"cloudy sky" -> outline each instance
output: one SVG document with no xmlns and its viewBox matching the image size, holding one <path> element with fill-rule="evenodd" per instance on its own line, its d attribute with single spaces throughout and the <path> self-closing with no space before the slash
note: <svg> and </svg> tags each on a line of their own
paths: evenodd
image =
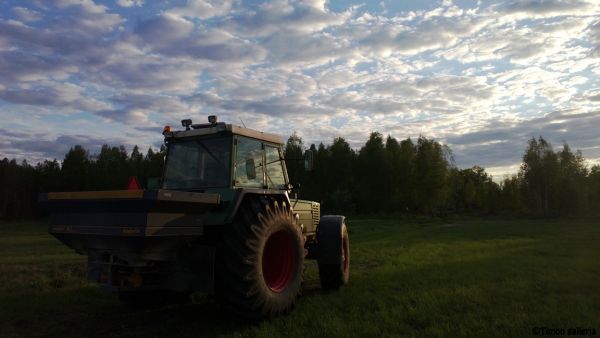
<svg viewBox="0 0 600 338">
<path fill-rule="evenodd" d="M 543 1 L 369 1 L 221 1 L 67 0 L 9 1 L 0 2 L 0 157 L 27 159 L 33 162 L 48 158 L 62 158 L 71 145 L 82 144 L 93 152 L 103 143 L 147 146 L 160 146 L 162 125 L 178 126 L 181 119 L 190 117 L 197 122 L 204 122 L 210 113 L 225 121 L 287 136 L 296 130 L 306 143 L 328 142 L 341 135 L 358 148 L 373 130 L 401 139 L 423 135 L 448 144 L 453 150 L 458 167 L 481 165 L 497 177 L 517 170 L 527 139 L 541 135 L 557 147 L 565 141 L 592 160 L 600 160 L 600 2 L 579 0 Z"/>
</svg>

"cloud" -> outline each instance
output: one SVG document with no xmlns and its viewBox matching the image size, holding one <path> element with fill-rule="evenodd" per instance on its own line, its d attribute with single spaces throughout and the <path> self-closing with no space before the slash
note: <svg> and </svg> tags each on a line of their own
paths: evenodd
<svg viewBox="0 0 600 338">
<path fill-rule="evenodd" d="M 144 0 L 117 0 L 116 2 L 119 6 L 124 7 L 139 7 L 143 6 L 144 2 Z"/>
<path fill-rule="evenodd" d="M 445 139 L 455 152 L 456 160 L 459 165 L 471 165 L 476 163 L 486 167 L 501 167 L 520 162 L 528 140 L 532 138 L 542 136 L 556 148 L 561 146 L 563 142 L 568 143 L 572 149 L 588 149 L 583 151 L 583 155 L 590 158 L 600 158 L 600 148 L 596 147 L 600 142 L 600 136 L 597 132 L 597 127 L 600 123 L 600 110 L 587 113 L 571 114 L 567 112 L 554 112 L 543 117 L 515 123 L 507 123 L 497 122 L 489 124 L 479 131 L 446 137 Z"/>
<path fill-rule="evenodd" d="M 141 110 L 131 109 L 126 108 L 124 109 L 119 109 L 103 110 L 96 112 L 96 114 L 109 120 L 112 121 L 130 124 L 131 125 L 141 125 L 146 124 L 149 122 L 147 113 Z"/>
<path fill-rule="evenodd" d="M 81 30 L 85 30 L 92 34 L 101 31 L 111 31 L 125 20 L 117 14 L 109 13 L 107 7 L 97 4 L 92 0 L 53 0 L 54 5 L 58 8 L 65 11 L 66 15 L 62 15 L 49 23 L 50 27 L 61 30 L 69 30 L 69 28 L 76 27 Z"/>
<path fill-rule="evenodd" d="M 10 133 L 7 135 L 5 130 L 2 130 L 2 137 L 0 137 L 0 144 L 5 143 L 3 151 L 4 155 L 10 158 L 25 158 L 35 163 L 47 159 L 55 159 L 62 160 L 69 149 L 76 145 L 81 145 L 92 154 L 98 153 L 103 144 L 118 145 L 130 145 L 123 139 L 112 139 L 100 138 L 87 135 L 76 134 L 74 135 L 62 135 L 55 138 L 50 138 L 46 135 L 42 134 L 21 133 L 6 140 L 4 136 L 11 136 Z"/>
<path fill-rule="evenodd" d="M 284 31 L 292 31 L 301 32 L 307 34 L 322 31 L 328 28 L 341 25 L 348 20 L 351 12 L 333 13 L 327 9 L 323 2 L 319 1 L 284 1 L 280 0 L 262 3 L 251 10 L 239 11 L 225 21 L 224 26 L 229 27 L 238 34 L 245 36 L 267 36 Z"/>
<path fill-rule="evenodd" d="M 195 0 L 188 0 L 186 5 L 174 8 L 167 11 L 167 14 L 170 14 L 181 17 L 192 18 L 206 19 L 218 16 L 222 16 L 229 12 L 232 5 L 232 1 L 217 1 Z"/>
<path fill-rule="evenodd" d="M 189 106 L 181 101 L 178 97 L 162 95 L 161 96 L 141 94 L 120 94 L 111 98 L 111 102 L 113 106 L 118 108 L 100 110 L 95 112 L 97 115 L 112 121 L 140 126 L 140 125 L 151 126 L 154 128 L 159 125 L 149 119 L 151 115 L 158 113 L 164 116 L 170 116 L 174 113 L 180 114 L 184 114 L 189 111 Z"/>
<path fill-rule="evenodd" d="M 92 98 L 88 98 L 84 97 L 82 87 L 72 84 L 51 84 L 44 86 L 38 86 L 28 89 L 16 89 L 0 90 L 0 99 L 15 104 L 35 105 L 47 107 L 50 106 L 64 108 L 69 108 L 76 111 L 93 111 L 104 108 L 105 105 Z"/>
<path fill-rule="evenodd" d="M 316 98 L 322 100 L 324 105 L 334 110 L 342 110 L 351 111 L 355 113 L 388 114 L 409 118 L 423 114 L 443 115 L 465 113 L 476 113 L 487 109 L 494 101 L 496 94 L 494 87 L 487 85 L 484 78 L 452 76 L 440 76 L 434 77 L 410 76 L 399 75 L 391 77 L 383 77 L 364 83 L 350 91 L 336 95 L 323 95 Z"/>
<path fill-rule="evenodd" d="M 81 119 L 92 123 L 90 142 L 123 137 L 120 141 L 152 143 L 163 124 L 176 124 L 181 118 L 218 114 L 223 121 L 236 123 L 241 117 L 248 126 L 285 135 L 298 130 L 308 143 L 330 142 L 334 136 L 343 136 L 358 148 L 374 129 L 401 138 L 423 135 L 449 141 L 461 166 L 479 165 L 513 169 L 529 137 L 543 134 L 559 145 L 561 136 L 575 147 L 585 148 L 584 155 L 600 157 L 592 150 L 597 139 L 590 126 L 598 123 L 600 58 L 600 3 L 579 1 L 476 2 L 469 8 L 445 1 L 433 8 L 402 12 L 387 6 L 351 6 L 343 8 L 323 0 L 254 2 L 197 0 L 158 4 L 134 0 L 109 2 L 54 0 L 46 2 L 20 3 L 0 15 L 0 113 L 11 118 L 24 115 L 38 122 L 32 128 L 43 141 L 73 143 L 78 136 L 59 125 L 80 126 Z M 0 151 L 17 155 L 10 142 L 22 140 L 19 149 L 32 158 L 42 158 L 46 149 L 26 135 L 0 139 Z M 49 136 L 43 128 L 56 132 Z M 133 11 L 118 6 L 136 7 Z"/>
<path fill-rule="evenodd" d="M 409 13 L 405 16 L 401 16 L 390 18 L 375 17 L 367 15 L 361 17 L 351 23 L 351 30 L 345 31 L 353 40 L 358 41 L 357 46 L 363 53 L 371 53 L 381 56 L 387 56 L 398 54 L 405 56 L 415 55 L 424 52 L 444 48 L 449 48 L 455 45 L 464 38 L 475 34 L 485 27 L 488 22 L 487 18 L 479 18 L 455 7 L 441 7 L 436 10 L 415 15 L 414 13 Z"/>
<path fill-rule="evenodd" d="M 562 62 L 572 58 L 573 54 L 580 52 L 582 39 L 585 39 L 585 32 L 586 28 L 600 12 L 600 5 L 577 1 L 522 1 L 508 4 L 504 3 L 493 5 L 480 11 L 479 22 L 484 24 L 478 34 L 471 34 L 457 44 L 456 46 L 438 53 L 442 57 L 464 63 L 497 60 L 508 60 L 513 63 L 526 65 L 550 62 Z M 530 20 L 525 23 L 520 23 L 524 20 Z"/>
<path fill-rule="evenodd" d="M 538 0 L 514 1 L 501 8 L 501 12 L 514 15 L 519 18 L 544 18 L 558 16 L 588 14 L 593 7 L 590 3 L 578 0 L 552 0 L 550 1 Z"/>
<path fill-rule="evenodd" d="M 68 63 L 53 55 L 34 55 L 18 51 L 0 51 L 0 83 L 10 87 L 17 86 L 21 84 L 33 82 L 46 79 L 50 77 L 64 78 L 77 71 L 77 67 Z"/>
<path fill-rule="evenodd" d="M 223 30 L 217 29 L 197 30 L 193 23 L 185 19 L 169 14 L 162 14 L 140 24 L 135 30 L 136 34 L 140 36 L 144 42 L 155 51 L 167 56 L 180 57 L 188 57 L 196 59 L 204 59 L 219 62 L 252 62 L 264 58 L 265 52 L 260 47 L 254 46 L 243 40 Z"/>
<path fill-rule="evenodd" d="M 597 90 L 593 91 L 589 91 L 584 94 L 585 99 L 586 99 L 593 102 L 600 102 L 600 90 Z"/>
<path fill-rule="evenodd" d="M 318 65 L 332 61 L 348 53 L 348 44 L 327 34 L 317 33 L 310 35 L 302 34 L 294 32 L 288 32 L 274 35 L 266 39 L 263 45 L 269 52 L 269 59 L 274 63 L 285 66 L 290 64 L 295 65 Z"/>
<path fill-rule="evenodd" d="M 236 98 L 224 98 L 215 96 L 203 95 L 196 95 L 192 100 L 202 104 L 209 109 L 211 109 L 226 113 L 253 113 L 265 115 L 278 119 L 288 116 L 303 116 L 317 114 L 327 114 L 328 112 L 312 103 L 307 97 L 297 94 L 292 94 L 283 96 L 272 96 L 249 100 Z"/>
<path fill-rule="evenodd" d="M 41 17 L 40 13 L 34 10 L 23 7 L 22 7 L 17 6 L 12 8 L 12 12 L 21 20 L 28 22 L 35 21 L 39 20 Z"/>
<path fill-rule="evenodd" d="M 86 76 L 93 67 L 104 64 L 111 55 L 111 42 L 104 40 L 96 41 L 89 38 L 87 28 L 82 31 L 76 27 L 64 28 L 57 30 L 35 27 L 12 21 L 0 20 L 0 30 L 3 38 L 10 47 L 0 51 L 0 83 L 13 87 L 28 86 L 42 80 L 51 80 L 65 79 L 75 74 Z M 82 74 L 82 69 L 87 69 L 86 73 Z"/>
<path fill-rule="evenodd" d="M 197 77 L 201 67 L 184 64 L 180 64 L 172 62 L 162 62 L 161 58 L 153 57 L 145 57 L 143 62 L 133 59 L 124 59 L 112 62 L 103 66 L 93 75 L 96 80 L 108 85 L 113 85 L 131 91 L 139 91 L 153 93 L 170 92 L 185 93 L 193 91 L 197 84 Z"/>
<path fill-rule="evenodd" d="M 194 24 L 188 20 L 169 14 L 162 14 L 145 21 L 135 28 L 135 32 L 145 40 L 151 42 L 156 41 L 157 45 L 160 42 L 166 42 L 174 40 L 178 41 L 188 36 L 194 30 Z"/>
<path fill-rule="evenodd" d="M 590 56 L 594 57 L 595 58 L 600 58 L 600 21 L 596 21 L 596 22 L 590 25 L 588 29 L 588 38 L 592 45 L 593 46 L 594 46 L 590 52 Z"/>
</svg>

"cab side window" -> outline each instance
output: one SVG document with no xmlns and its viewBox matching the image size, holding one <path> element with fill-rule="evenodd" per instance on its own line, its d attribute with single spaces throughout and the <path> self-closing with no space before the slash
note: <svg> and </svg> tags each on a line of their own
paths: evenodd
<svg viewBox="0 0 600 338">
<path fill-rule="evenodd" d="M 266 165 L 266 170 L 267 184 L 269 188 L 276 189 L 285 189 L 285 178 L 282 164 L 283 160 L 279 148 L 267 145 L 265 145 Z"/>
<path fill-rule="evenodd" d="M 237 141 L 235 177 L 235 185 L 238 186 L 258 188 L 262 188 L 264 184 L 263 180 L 264 176 L 263 151 L 262 144 L 260 141 L 243 137 L 238 137 Z"/>
</svg>

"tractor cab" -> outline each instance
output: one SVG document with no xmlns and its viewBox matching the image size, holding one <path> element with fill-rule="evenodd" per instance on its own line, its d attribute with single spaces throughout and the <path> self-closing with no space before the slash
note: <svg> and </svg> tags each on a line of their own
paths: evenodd
<svg viewBox="0 0 600 338">
<path fill-rule="evenodd" d="M 208 124 L 193 124 L 190 119 L 182 120 L 182 125 L 186 129 L 179 131 L 171 131 L 170 125 L 165 127 L 163 133 L 167 147 L 167 154 L 162 185 L 162 189 L 201 192 L 218 189 L 245 188 L 280 190 L 287 190 L 289 186 L 282 149 L 283 140 L 280 136 L 253 130 L 219 122 L 215 116 L 210 116 Z"/>
</svg>

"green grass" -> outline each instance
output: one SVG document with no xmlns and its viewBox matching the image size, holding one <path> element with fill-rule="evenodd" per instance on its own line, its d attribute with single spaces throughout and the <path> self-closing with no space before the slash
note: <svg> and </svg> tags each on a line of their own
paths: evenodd
<svg viewBox="0 0 600 338">
<path fill-rule="evenodd" d="M 305 291 L 291 315 L 254 325 L 233 321 L 220 311 L 209 296 L 194 295 L 194 304 L 143 309 L 132 308 L 119 303 L 114 296 L 102 293 L 96 286 L 85 281 L 85 258 L 76 254 L 48 235 L 45 226 L 39 223 L 0 223 L 0 336 L 31 337 L 132 336 L 269 336 L 326 337 L 351 336 L 406 336 L 517 337 L 532 336 L 533 327 L 564 328 L 594 328 L 600 336 L 600 224 L 596 222 L 572 221 L 549 222 L 535 221 L 468 221 L 417 223 L 389 220 L 363 219 L 350 221 L 351 251 L 351 277 L 349 285 L 337 292 L 325 293 L 320 290 L 315 263 L 308 261 Z"/>
</svg>

